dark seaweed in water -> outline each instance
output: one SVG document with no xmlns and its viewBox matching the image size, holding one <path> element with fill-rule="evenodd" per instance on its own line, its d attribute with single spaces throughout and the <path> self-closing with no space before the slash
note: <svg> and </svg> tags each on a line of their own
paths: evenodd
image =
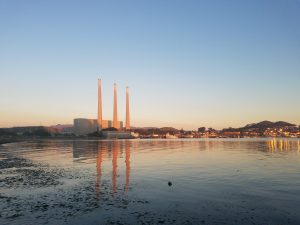
<svg viewBox="0 0 300 225">
<path fill-rule="evenodd" d="M 7 158 L 0 161 L 1 168 L 0 187 L 11 188 L 15 188 L 23 186 L 44 187 L 54 185 L 58 185 L 59 183 L 58 179 L 63 176 L 63 171 L 56 169 L 51 169 L 48 167 L 35 164 L 25 159 L 19 158 L 13 157 L 15 158 Z"/>
<path fill-rule="evenodd" d="M 17 168 L 28 167 L 34 166 L 34 164 L 27 160 L 22 158 L 13 157 L 9 157 L 9 158 L 0 159 L 0 167 L 1 171 L 3 169 Z"/>
</svg>

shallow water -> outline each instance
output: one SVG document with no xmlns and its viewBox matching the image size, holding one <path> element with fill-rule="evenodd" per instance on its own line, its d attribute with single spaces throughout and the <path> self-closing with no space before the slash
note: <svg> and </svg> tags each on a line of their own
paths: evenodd
<svg viewBox="0 0 300 225">
<path fill-rule="evenodd" d="M 129 140 L 111 141 L 61 140 L 41 141 L 7 144 L 0 147 L 0 209 L 0 224 L 61 224 L 300 224 L 300 139 L 180 139 L 178 140 Z"/>
</svg>

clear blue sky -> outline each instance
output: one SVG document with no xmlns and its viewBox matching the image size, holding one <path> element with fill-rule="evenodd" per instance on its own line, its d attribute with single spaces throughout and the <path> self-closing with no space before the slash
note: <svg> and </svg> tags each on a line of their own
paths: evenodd
<svg viewBox="0 0 300 225">
<path fill-rule="evenodd" d="M 130 86 L 131 98 L 132 126 L 173 126 L 177 128 L 193 129 L 203 125 L 218 128 L 231 126 L 235 127 L 267 119 L 273 121 L 282 120 L 300 124 L 300 0 L 236 0 L 178 1 L 174 0 L 134 1 L 46 1 L 0 0 L 0 127 L 20 125 L 47 125 L 61 123 L 71 123 L 75 117 L 95 118 L 97 113 L 97 78 L 103 78 L 103 99 L 105 119 L 112 119 L 113 82 L 117 82 L 119 94 L 119 118 L 125 119 L 125 85 Z"/>
</svg>

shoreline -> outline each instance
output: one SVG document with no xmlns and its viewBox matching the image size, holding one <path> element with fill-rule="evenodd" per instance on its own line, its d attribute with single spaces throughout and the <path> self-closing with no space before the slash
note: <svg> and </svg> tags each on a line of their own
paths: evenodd
<svg viewBox="0 0 300 225">
<path fill-rule="evenodd" d="M 207 137 L 195 138 L 178 138 L 174 139 L 162 138 L 141 138 L 121 139 L 108 139 L 93 137 L 4 137 L 0 137 L 0 146 L 5 144 L 21 142 L 25 141 L 29 141 L 46 140 L 44 141 L 51 140 L 88 140 L 92 141 L 105 140 L 190 140 L 209 139 L 213 140 L 224 139 L 272 139 L 297 139 L 300 137 L 249 137 L 237 138 L 225 137 L 227 138 L 221 137 L 217 137 L 211 138 Z"/>
<path fill-rule="evenodd" d="M 0 138 L 0 146 L 4 144 L 13 143 L 19 142 L 22 141 L 24 141 L 16 138 Z"/>
</svg>

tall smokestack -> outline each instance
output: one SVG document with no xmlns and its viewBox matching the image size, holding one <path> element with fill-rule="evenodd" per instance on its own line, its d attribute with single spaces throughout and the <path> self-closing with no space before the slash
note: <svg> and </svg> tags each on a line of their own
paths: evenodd
<svg viewBox="0 0 300 225">
<path fill-rule="evenodd" d="M 117 108 L 117 87 L 115 82 L 114 84 L 114 100 L 113 115 L 113 127 L 118 129 L 119 127 L 118 123 Z"/>
<path fill-rule="evenodd" d="M 101 79 L 98 79 L 98 128 L 101 129 L 102 129 L 102 94 Z"/>
<path fill-rule="evenodd" d="M 126 130 L 130 130 L 130 117 L 129 102 L 129 89 L 130 88 L 126 87 L 126 124 L 125 126 Z"/>
</svg>

